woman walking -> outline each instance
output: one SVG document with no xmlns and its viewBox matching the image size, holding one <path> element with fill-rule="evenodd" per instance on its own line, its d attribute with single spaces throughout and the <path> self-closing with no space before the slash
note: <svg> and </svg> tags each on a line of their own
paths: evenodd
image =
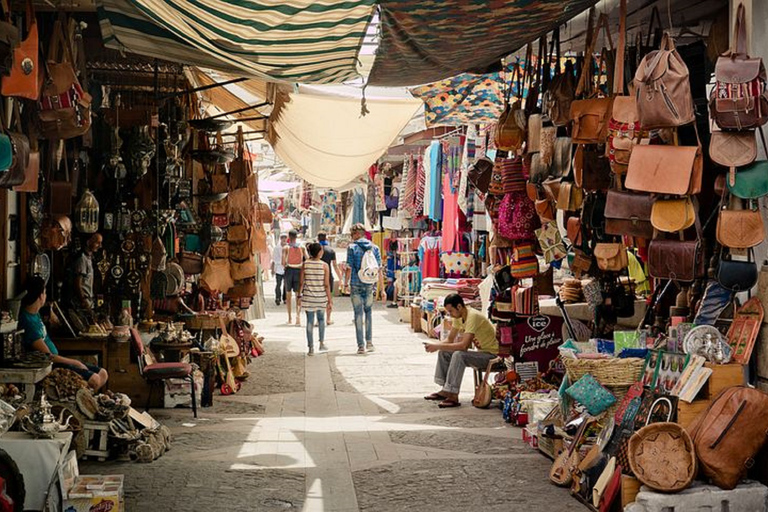
<svg viewBox="0 0 768 512">
<path fill-rule="evenodd" d="M 311 243 L 307 248 L 310 259 L 304 262 L 301 273 L 299 293 L 302 308 L 306 312 L 307 323 L 306 330 L 309 356 L 314 355 L 313 332 L 315 318 L 317 318 L 319 326 L 319 351 L 324 352 L 326 348 L 324 342 L 326 309 L 332 310 L 332 298 L 330 284 L 330 270 L 328 265 L 321 260 L 323 249 L 319 243 Z"/>
</svg>

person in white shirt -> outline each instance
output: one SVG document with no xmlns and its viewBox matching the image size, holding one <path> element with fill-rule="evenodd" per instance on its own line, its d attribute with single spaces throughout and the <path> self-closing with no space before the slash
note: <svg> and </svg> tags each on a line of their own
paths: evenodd
<svg viewBox="0 0 768 512">
<path fill-rule="evenodd" d="M 272 257 L 272 271 L 275 277 L 276 282 L 275 295 L 275 301 L 278 306 L 285 301 L 285 292 L 283 288 L 283 279 L 285 271 L 283 263 L 283 250 L 287 243 L 287 234 L 280 234 L 279 244 L 274 247 Z"/>
</svg>

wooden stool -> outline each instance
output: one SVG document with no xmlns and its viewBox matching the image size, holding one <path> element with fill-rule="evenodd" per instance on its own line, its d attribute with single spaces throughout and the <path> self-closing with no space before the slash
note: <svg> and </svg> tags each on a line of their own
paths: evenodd
<svg viewBox="0 0 768 512">
<path fill-rule="evenodd" d="M 109 422 L 98 422 L 86 420 L 83 425 L 84 434 L 86 441 L 86 449 L 84 453 L 84 458 L 90 457 L 94 458 L 100 462 L 104 462 L 109 457 L 110 453 L 108 446 Z"/>
</svg>

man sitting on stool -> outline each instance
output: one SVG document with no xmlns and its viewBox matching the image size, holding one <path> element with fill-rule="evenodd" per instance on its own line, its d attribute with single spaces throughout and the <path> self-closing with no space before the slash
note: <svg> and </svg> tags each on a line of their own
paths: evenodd
<svg viewBox="0 0 768 512">
<path fill-rule="evenodd" d="M 489 319 L 476 310 L 466 307 L 462 297 L 457 294 L 451 294 L 444 299 L 445 310 L 453 320 L 452 328 L 446 342 L 424 342 L 426 352 L 438 352 L 438 359 L 435 374 L 435 382 L 442 387 L 441 391 L 425 396 L 427 400 L 440 400 L 439 408 L 460 407 L 459 392 L 466 366 L 485 369 L 490 361 L 496 357 L 499 349 L 494 326 Z"/>
</svg>

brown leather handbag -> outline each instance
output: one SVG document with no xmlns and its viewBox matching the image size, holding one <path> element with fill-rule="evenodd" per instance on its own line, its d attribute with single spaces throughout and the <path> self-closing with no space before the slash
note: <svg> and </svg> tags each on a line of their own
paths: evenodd
<svg viewBox="0 0 768 512">
<path fill-rule="evenodd" d="M 768 395 L 761 391 L 743 386 L 734 386 L 724 390 L 714 399 L 707 409 L 687 428 L 693 441 L 701 472 L 716 485 L 724 489 L 734 489 L 755 463 L 755 458 L 765 444 L 768 431 Z"/>
<path fill-rule="evenodd" d="M 712 131 L 710 140 L 709 151 L 711 159 L 717 164 L 729 168 L 729 182 L 733 187 L 736 177 L 736 168 L 748 165 L 755 161 L 757 154 L 757 145 L 754 130 L 746 130 L 742 131 Z"/>
<path fill-rule="evenodd" d="M 740 210 L 734 210 L 725 208 L 720 210 L 717 223 L 716 236 L 719 243 L 726 247 L 736 249 L 744 249 L 754 247 L 762 243 L 765 238 L 765 230 L 761 213 L 756 204 L 754 207 Z"/>
<path fill-rule="evenodd" d="M 744 4 L 739 4 L 734 28 L 735 44 L 731 49 L 718 58 L 715 67 L 715 86 L 712 90 L 709 105 L 710 115 L 722 130 L 742 130 L 761 126 L 768 121 L 768 92 L 766 88 L 767 75 L 762 58 L 750 58 L 746 51 L 746 43 L 747 37 Z"/>
<path fill-rule="evenodd" d="M 650 276 L 659 279 L 666 279 L 683 282 L 692 282 L 706 275 L 706 271 L 702 243 L 698 240 L 685 241 L 656 239 L 651 241 L 649 245 L 648 267 Z"/>
<path fill-rule="evenodd" d="M 43 79 L 42 69 L 39 64 L 39 37 L 35 14 L 31 0 L 26 1 L 26 38 L 22 40 L 19 46 L 13 50 L 13 64 L 9 76 L 2 77 L 2 84 L 1 88 L 3 96 L 20 97 L 35 101 L 39 99 L 41 86 Z"/>
<path fill-rule="evenodd" d="M 229 184 L 228 175 L 223 173 L 215 174 L 211 175 L 211 193 L 216 194 L 224 193 L 228 192 L 229 188 Z"/>
<path fill-rule="evenodd" d="M 581 226 L 581 218 L 577 216 L 573 216 L 568 218 L 566 225 L 566 234 L 572 246 L 577 247 L 581 247 L 583 240 Z"/>
<path fill-rule="evenodd" d="M 238 281 L 235 285 L 227 291 L 227 296 L 231 298 L 252 298 L 257 294 L 256 282 L 254 278 Z"/>
<path fill-rule="evenodd" d="M 703 160 L 700 146 L 695 146 L 635 145 L 632 150 L 626 177 L 625 186 L 629 189 L 637 191 L 662 194 L 681 195 L 691 195 L 699 193 L 701 189 L 703 166 Z"/>
<path fill-rule="evenodd" d="M 230 259 L 237 261 L 241 261 L 250 258 L 253 254 L 251 250 L 251 245 L 250 241 L 246 240 L 247 241 L 231 241 L 228 243 L 229 247 L 229 255 Z"/>
<path fill-rule="evenodd" d="M 651 213 L 651 223 L 654 228 L 663 232 L 680 232 L 690 227 L 694 224 L 696 217 L 696 211 L 692 200 L 688 197 L 676 199 L 658 199 L 654 201 Z"/>
<path fill-rule="evenodd" d="M 251 257 L 242 262 L 231 261 L 231 277 L 236 280 L 241 280 L 251 278 L 257 275 L 258 270 L 255 258 Z"/>
<path fill-rule="evenodd" d="M 484 194 L 488 192 L 488 188 L 490 184 L 491 176 L 493 169 L 493 162 L 486 157 L 482 157 L 469 167 L 467 178 L 470 183 L 474 186 L 477 191 Z"/>
<path fill-rule="evenodd" d="M 592 144 L 603 143 L 607 140 L 609 121 L 611 117 L 612 105 L 613 102 L 611 98 L 592 98 L 590 99 L 578 100 L 571 102 L 570 112 L 570 116 L 573 122 L 572 138 L 573 143 L 584 144 Z"/>
<path fill-rule="evenodd" d="M 252 197 L 247 188 L 241 188 L 230 192 L 227 197 L 228 203 L 228 213 L 231 223 L 235 223 L 250 222 L 252 217 L 253 209 L 253 202 Z"/>
<path fill-rule="evenodd" d="M 204 267 L 200 277 L 201 281 L 206 284 L 209 290 L 224 292 L 234 286 L 234 282 L 230 274 L 230 263 L 229 259 L 218 259 L 204 258 Z"/>
<path fill-rule="evenodd" d="M 635 94 L 638 116 L 643 129 L 651 129 L 676 127 L 695 122 L 695 112 L 689 80 L 689 71 L 682 58 L 676 50 L 674 42 L 669 33 L 665 32 L 659 49 L 646 55 L 641 62 L 635 75 Z"/>
<path fill-rule="evenodd" d="M 258 254 L 264 252 L 268 250 L 267 241 L 267 235 L 262 225 L 258 223 L 255 228 L 252 232 L 251 239 L 251 252 L 254 254 Z"/>
<path fill-rule="evenodd" d="M 605 226 L 606 233 L 612 235 L 631 236 L 649 239 L 653 237 L 653 227 L 650 221 L 653 203 L 651 195 L 613 190 L 608 190 L 605 212 L 606 221 Z"/>
<path fill-rule="evenodd" d="M 235 225 L 230 225 L 227 231 L 227 240 L 235 242 L 246 241 L 250 240 L 250 230 L 248 225 L 242 224 Z"/>
<path fill-rule="evenodd" d="M 575 153 L 573 166 L 574 170 L 574 179 L 576 183 L 586 191 L 606 190 L 611 187 L 612 177 L 609 159 L 606 155 L 604 147 L 600 145 L 579 145 Z"/>
<path fill-rule="evenodd" d="M 576 211 L 580 209 L 583 203 L 583 193 L 582 189 L 572 182 L 561 182 L 558 192 L 557 207 L 559 210 L 572 211 Z"/>
<path fill-rule="evenodd" d="M 180 258 L 180 264 L 185 274 L 194 275 L 200 274 L 203 269 L 203 256 L 196 252 L 182 251 Z"/>
<path fill-rule="evenodd" d="M 224 259 L 229 258 L 229 246 L 228 242 L 224 241 L 219 241 L 211 243 L 209 251 L 210 257 L 214 259 Z"/>
<path fill-rule="evenodd" d="M 526 138 L 526 130 L 527 124 L 520 96 L 513 102 L 510 101 L 510 94 L 513 87 L 509 86 L 506 92 L 505 99 L 505 107 L 496 125 L 494 137 L 495 146 L 500 150 L 518 152 L 521 150 Z M 515 67 L 511 81 L 517 80 L 519 94 L 522 95 L 522 84 L 523 80 L 521 67 L 518 63 Z"/>
<path fill-rule="evenodd" d="M 268 203 L 260 202 L 255 205 L 254 210 L 254 222 L 264 224 L 270 224 L 273 220 L 273 214 L 271 209 Z"/>
<path fill-rule="evenodd" d="M 594 249 L 594 255 L 599 268 L 604 271 L 610 271 L 617 272 L 622 270 L 628 266 L 628 257 L 626 248 L 623 243 L 597 243 Z"/>
<path fill-rule="evenodd" d="M 211 214 L 216 215 L 227 215 L 228 213 L 229 206 L 228 198 L 224 197 L 223 199 L 216 201 L 210 203 L 209 209 Z"/>
</svg>

